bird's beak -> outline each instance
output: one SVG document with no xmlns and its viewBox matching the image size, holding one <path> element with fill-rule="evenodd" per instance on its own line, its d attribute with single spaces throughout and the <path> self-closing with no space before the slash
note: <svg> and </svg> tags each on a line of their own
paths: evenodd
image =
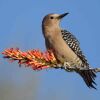
<svg viewBox="0 0 100 100">
<path fill-rule="evenodd" d="M 61 19 L 70 13 L 65 13 L 60 15 L 59 14 L 58 19 Z"/>
</svg>

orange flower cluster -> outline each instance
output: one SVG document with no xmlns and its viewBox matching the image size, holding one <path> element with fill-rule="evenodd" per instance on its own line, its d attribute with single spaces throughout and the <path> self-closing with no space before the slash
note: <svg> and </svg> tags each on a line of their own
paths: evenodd
<svg viewBox="0 0 100 100">
<path fill-rule="evenodd" d="M 9 48 L 11 49 L 7 49 L 3 52 L 2 53 L 4 56 L 4 58 L 8 58 L 10 61 L 14 61 L 17 60 L 19 65 L 20 65 L 24 64 L 26 67 L 30 67 L 34 70 L 40 70 L 48 68 L 50 68 L 55 65 L 57 64 L 57 62 L 52 52 L 53 51 L 47 51 L 43 53 L 39 50 L 31 50 L 24 52 L 21 51 L 17 48 Z"/>
</svg>

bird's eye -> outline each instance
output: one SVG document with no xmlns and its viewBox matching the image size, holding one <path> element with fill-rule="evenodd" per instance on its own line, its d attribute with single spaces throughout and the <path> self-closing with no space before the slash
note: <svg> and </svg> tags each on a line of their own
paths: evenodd
<svg viewBox="0 0 100 100">
<path fill-rule="evenodd" d="M 54 17 L 50 17 L 50 19 L 54 19 Z"/>
</svg>

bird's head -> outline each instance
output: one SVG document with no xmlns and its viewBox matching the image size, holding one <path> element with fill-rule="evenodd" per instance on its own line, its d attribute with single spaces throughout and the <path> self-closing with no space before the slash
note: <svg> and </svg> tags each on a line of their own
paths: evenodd
<svg viewBox="0 0 100 100">
<path fill-rule="evenodd" d="M 63 14 L 50 14 L 46 15 L 43 19 L 42 25 L 44 26 L 53 27 L 56 25 L 57 26 L 59 26 L 60 20 L 64 17 L 70 13 L 65 13 Z"/>
</svg>

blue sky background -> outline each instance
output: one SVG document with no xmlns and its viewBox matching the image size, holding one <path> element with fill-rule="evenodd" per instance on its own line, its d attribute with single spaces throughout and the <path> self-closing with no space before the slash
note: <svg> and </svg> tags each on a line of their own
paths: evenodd
<svg viewBox="0 0 100 100">
<path fill-rule="evenodd" d="M 41 27 L 41 23 L 44 16 L 49 13 L 56 13 L 63 14 L 61 13 L 69 12 L 70 14 L 63 19 L 61 25 L 64 28 L 68 30 L 74 34 L 79 40 L 81 44 L 81 47 L 87 57 L 90 64 L 94 67 L 100 67 L 100 1 L 98 0 L 45 0 L 0 0 L 0 52 L 1 52 L 7 48 L 14 47 L 19 47 L 22 51 L 29 50 L 35 48 L 39 48 L 39 49 L 44 51 L 45 49 L 44 40 L 42 34 Z M 98 91 L 91 89 L 87 88 L 81 77 L 78 74 L 74 73 L 69 73 L 59 69 L 52 69 L 40 71 L 36 71 L 36 72 L 31 69 L 23 67 L 19 68 L 17 62 L 11 64 L 6 60 L 2 59 L 2 55 L 0 55 L 0 100 L 88 100 L 99 100 L 100 98 L 100 76 L 98 72 L 96 80 L 97 84 Z"/>
</svg>

